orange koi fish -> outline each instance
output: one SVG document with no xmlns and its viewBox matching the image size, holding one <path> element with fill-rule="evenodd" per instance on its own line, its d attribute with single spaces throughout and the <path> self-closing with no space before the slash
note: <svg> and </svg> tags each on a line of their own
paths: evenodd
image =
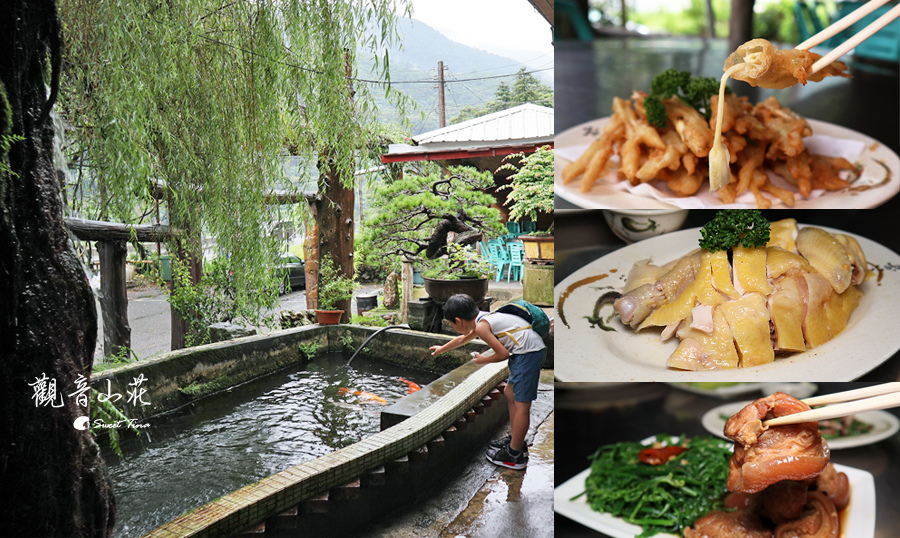
<svg viewBox="0 0 900 538">
<path fill-rule="evenodd" d="M 352 393 L 352 394 L 364 399 L 380 403 L 386 404 L 390 403 L 386 399 L 371 393 L 363 391 L 353 391 L 350 389 L 343 387 L 339 387 L 338 392 L 340 394 Z"/>
<path fill-rule="evenodd" d="M 409 388 L 408 393 L 411 394 L 421 389 L 421 386 L 417 384 L 402 377 L 400 377 L 399 380 L 408 385 Z"/>
</svg>

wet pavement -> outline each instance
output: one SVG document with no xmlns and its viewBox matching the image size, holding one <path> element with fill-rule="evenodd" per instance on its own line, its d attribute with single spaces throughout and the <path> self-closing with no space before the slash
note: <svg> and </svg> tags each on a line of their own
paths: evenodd
<svg viewBox="0 0 900 538">
<path fill-rule="evenodd" d="M 554 418 L 552 411 L 538 427 L 529 450 L 529 460 L 527 469 L 523 471 L 499 468 L 497 473 L 489 479 L 471 500 L 468 505 L 447 528 L 443 529 L 438 536 L 442 538 L 458 537 L 503 536 L 553 536 Z M 548 375 L 547 383 L 552 383 L 552 370 L 544 370 L 542 380 Z"/>
<path fill-rule="evenodd" d="M 518 471 L 495 466 L 486 460 L 487 447 L 475 454 L 461 474 L 438 494 L 421 502 L 417 507 L 372 530 L 364 535 L 373 538 L 423 538 L 526 536 L 553 536 L 553 446 L 554 442 L 553 385 L 553 370 L 542 370 L 538 396 L 532 408 L 531 428 L 526 439 L 529 445 L 529 460 L 527 469 Z M 508 424 L 496 433 L 496 438 L 505 436 L 508 432 Z"/>
</svg>

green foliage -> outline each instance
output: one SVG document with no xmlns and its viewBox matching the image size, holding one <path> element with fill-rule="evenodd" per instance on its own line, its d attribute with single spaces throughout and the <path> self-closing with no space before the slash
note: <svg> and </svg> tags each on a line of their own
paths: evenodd
<svg viewBox="0 0 900 538">
<path fill-rule="evenodd" d="M 510 176 L 511 183 L 503 186 L 497 190 L 510 189 L 506 205 L 512 204 L 509 219 L 519 221 L 527 218 L 536 222 L 538 213 L 552 213 L 554 208 L 554 154 L 549 146 L 543 146 L 532 153 L 527 155 L 520 153 L 511 154 L 504 158 L 505 163 L 496 171 L 507 170 L 512 170 L 516 172 Z M 514 158 L 520 158 L 519 169 L 507 161 Z"/>
<path fill-rule="evenodd" d="M 360 235 L 362 241 L 370 242 L 372 252 L 385 258 L 401 254 L 417 259 L 426 251 L 429 241 L 439 223 L 446 220 L 455 220 L 475 231 L 490 237 L 496 237 L 504 233 L 499 210 L 490 206 L 497 201 L 492 195 L 483 191 L 493 187 L 493 176 L 488 172 L 480 172 L 470 167 L 452 167 L 447 170 L 448 175 L 444 176 L 440 168 L 433 163 L 427 163 L 418 169 L 410 167 L 401 179 L 385 182 L 375 189 L 372 214 L 366 218 Z"/>
<path fill-rule="evenodd" d="M 464 246 L 457 243 L 449 243 L 447 247 L 447 256 L 438 258 L 427 262 L 429 268 L 423 272 L 423 276 L 430 278 L 436 278 L 453 280 L 467 278 L 481 278 L 491 273 L 491 264 L 482 258 L 473 248 Z"/>
<path fill-rule="evenodd" d="M 385 327 L 389 324 L 386 320 L 379 316 L 373 316 L 355 315 L 350 319 L 350 324 L 371 327 Z"/>
<path fill-rule="evenodd" d="M 674 12 L 663 9 L 656 9 L 644 11 L 630 11 L 628 15 L 629 19 L 637 23 L 647 26 L 652 32 L 674 35 L 686 35 L 697 36 L 706 35 L 708 28 L 705 0 L 692 0 L 689 8 L 685 10 Z M 712 0 L 716 20 L 715 27 L 716 37 L 728 36 L 731 4 L 728 0 Z"/>
<path fill-rule="evenodd" d="M 797 17 L 794 10 L 795 3 L 791 0 L 782 0 L 781 2 L 767 3 L 761 12 L 754 13 L 753 24 L 753 36 L 759 38 L 786 43 L 800 43 Z M 815 8 L 817 13 L 821 5 L 817 3 Z M 827 11 L 824 15 L 824 20 L 828 20 Z"/>
<path fill-rule="evenodd" d="M 502 81 L 495 90 L 495 98 L 484 105 L 479 107 L 473 106 L 467 106 L 462 108 L 457 116 L 453 117 L 449 123 L 454 124 L 488 114 L 508 109 L 526 103 L 531 103 L 552 108 L 554 104 L 554 96 L 552 88 L 541 82 L 523 67 L 519 70 L 511 87 Z"/>
<path fill-rule="evenodd" d="M 120 458 L 124 458 L 119 442 L 120 436 L 117 428 L 102 428 L 97 425 L 101 422 L 105 424 L 119 423 L 120 422 L 138 435 L 140 435 L 140 431 L 133 425 L 128 417 L 117 408 L 113 403 L 108 400 L 102 401 L 98 400 L 98 390 L 92 388 L 91 391 L 90 411 L 89 411 L 91 427 L 90 428 L 91 434 L 95 437 L 106 431 L 109 436 L 109 444 L 112 449 Z"/>
<path fill-rule="evenodd" d="M 10 148 L 16 142 L 23 141 L 26 139 L 19 135 L 12 134 L 12 113 L 8 99 L 5 90 L 5 86 L 0 81 L 0 174 L 7 173 L 14 177 L 19 176 L 9 168 L 8 160 L 8 156 Z"/>
<path fill-rule="evenodd" d="M 267 195 L 274 187 L 298 193 L 313 177 L 303 177 L 293 183 L 286 178 L 279 158 L 288 144 L 311 163 L 320 162 L 348 184 L 352 184 L 355 165 L 366 152 L 376 152 L 373 102 L 369 85 L 348 82 L 355 62 L 344 51 L 369 50 L 375 54 L 375 78 L 389 79 L 387 51 L 398 39 L 398 14 L 409 13 L 409 2 L 336 0 L 229 2 L 217 0 L 182 0 L 178 2 L 106 2 L 98 0 L 60 0 L 59 8 L 68 54 L 60 104 L 83 154 L 92 166 L 93 196 L 98 199 L 96 218 L 132 223 L 140 219 L 156 183 L 161 182 L 169 224 L 183 232 L 180 244 L 169 244 L 169 253 L 200 253 L 200 236 L 212 236 L 232 276 L 233 303 L 243 310 L 252 307 L 259 313 L 267 307 L 271 262 L 281 245 L 271 232 L 273 224 L 283 219 L 280 207 L 267 204 Z M 209 310 L 205 302 L 213 288 L 182 293 L 181 312 Z M 389 84 L 376 90 L 401 101 Z"/>
<path fill-rule="evenodd" d="M 762 248 L 768 243 L 770 236 L 770 222 L 757 210 L 720 210 L 714 218 L 702 227 L 701 232 L 702 238 L 699 243 L 701 247 L 710 251 L 727 250 L 739 244 L 747 248 L 753 247 Z"/>
<path fill-rule="evenodd" d="M 334 310 L 339 302 L 352 298 L 355 285 L 353 280 L 339 273 L 337 269 L 330 258 L 323 258 L 320 263 L 319 272 L 319 280 L 317 305 L 319 310 Z"/>
<path fill-rule="evenodd" d="M 322 349 L 322 346 L 316 342 L 304 342 L 298 345 L 299 352 L 308 360 L 311 360 L 317 356 Z"/>
<path fill-rule="evenodd" d="M 250 325 L 273 325 L 274 317 L 264 312 L 278 305 L 278 279 L 271 270 L 264 272 L 261 287 L 255 288 L 255 296 L 251 298 L 236 292 L 242 284 L 241 280 L 247 276 L 244 272 L 233 271 L 227 260 L 217 258 L 206 263 L 204 273 L 199 283 L 193 284 L 187 265 L 173 259 L 172 276 L 175 283 L 169 297 L 169 302 L 177 314 L 189 323 L 190 331 L 185 337 L 187 346 L 201 345 L 210 342 L 209 325 L 219 322 L 239 320 Z"/>
<path fill-rule="evenodd" d="M 644 100 L 645 109 L 650 123 L 662 128 L 666 128 L 667 120 L 665 112 L 665 105 L 662 100 L 675 96 L 704 114 L 708 120 L 711 114 L 710 103 L 710 97 L 718 93 L 719 87 L 719 81 L 711 77 L 696 77 L 692 78 L 689 72 L 670 68 L 657 75 L 651 80 L 650 93 Z M 726 95 L 732 91 L 726 86 Z"/>
<path fill-rule="evenodd" d="M 341 336 L 340 340 L 343 348 L 346 350 L 353 349 L 354 341 L 353 336 L 348 333 L 346 333 Z"/>
<path fill-rule="evenodd" d="M 108 355 L 104 358 L 105 362 L 116 366 L 133 362 L 140 360 L 132 348 L 120 346 L 116 353 Z"/>
</svg>

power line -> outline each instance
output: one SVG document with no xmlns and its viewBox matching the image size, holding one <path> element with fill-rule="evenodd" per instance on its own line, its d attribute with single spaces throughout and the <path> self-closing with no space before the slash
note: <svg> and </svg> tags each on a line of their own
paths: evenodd
<svg viewBox="0 0 900 538">
<path fill-rule="evenodd" d="M 324 72 L 316 69 L 277 60 L 268 57 L 232 44 L 221 41 L 202 34 L 189 31 L 197 36 L 214 43 L 224 46 L 276 63 L 299 70 L 316 74 L 325 74 Z M 343 77 L 349 80 L 362 83 L 385 85 L 416 84 L 434 84 L 434 79 L 426 80 L 390 81 L 366 79 L 355 77 Z M 481 77 L 477 77 L 464 79 L 459 79 L 453 82 L 465 82 L 518 76 L 520 74 L 531 74 L 554 69 L 548 66 L 547 68 L 537 69 L 531 71 Z"/>
</svg>

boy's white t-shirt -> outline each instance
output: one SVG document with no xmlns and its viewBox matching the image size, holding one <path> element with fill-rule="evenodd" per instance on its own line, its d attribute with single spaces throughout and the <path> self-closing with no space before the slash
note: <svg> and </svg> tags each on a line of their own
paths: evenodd
<svg viewBox="0 0 900 538">
<path fill-rule="evenodd" d="M 482 320 L 488 322 L 491 328 L 491 332 L 495 335 L 503 346 L 514 356 L 541 350 L 546 347 L 539 335 L 532 329 L 519 330 L 508 334 L 503 333 L 531 325 L 526 320 L 516 315 L 499 312 L 486 312 L 480 311 L 476 318 L 476 324 Z"/>
</svg>

